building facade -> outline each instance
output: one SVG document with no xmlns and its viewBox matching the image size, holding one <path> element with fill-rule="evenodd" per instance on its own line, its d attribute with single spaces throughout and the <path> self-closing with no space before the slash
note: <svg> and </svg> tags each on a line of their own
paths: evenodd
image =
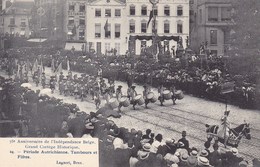
<svg viewBox="0 0 260 167">
<path fill-rule="evenodd" d="M 213 54 L 218 55 L 224 55 L 229 46 L 229 39 L 231 28 L 233 24 L 231 20 L 231 3 L 226 0 L 197 0 L 196 5 L 197 5 L 195 10 L 196 18 L 196 23 L 191 33 L 192 34 L 191 39 L 191 45 L 194 50 L 198 50 L 199 46 L 204 43 L 209 51 Z"/>
<path fill-rule="evenodd" d="M 134 48 L 135 54 L 139 55 L 141 52 L 141 48 L 145 46 L 147 47 L 152 45 L 152 21 L 148 24 L 150 13 L 152 10 L 152 4 L 147 0 L 87 0 L 89 1 L 81 0 L 67 0 L 64 9 L 66 14 L 64 28 L 68 40 L 81 41 L 86 41 L 86 50 L 90 50 L 107 55 L 124 55 L 130 48 Z M 189 37 L 189 0 L 160 0 L 155 9 L 156 27 L 157 35 L 160 37 L 170 37 L 174 36 L 178 37 L 182 37 L 184 49 L 186 46 L 185 38 Z M 166 45 L 168 49 L 173 48 L 177 49 L 177 41 L 171 40 L 165 40 L 161 41 L 162 46 Z M 138 36 L 144 37 L 146 39 L 141 39 L 130 40 Z"/>
<path fill-rule="evenodd" d="M 189 37 L 189 0 L 160 0 L 156 5 L 154 10 L 155 20 L 156 18 L 155 25 L 155 30 L 159 37 L 165 36 L 167 37 L 174 36 L 178 36 L 182 37 L 183 41 L 183 47 L 186 48 L 186 42 L 184 42 L 187 37 Z M 126 10 L 128 23 L 127 30 L 127 34 L 128 40 L 132 36 L 152 36 L 152 21 L 148 24 L 150 13 L 153 7 L 149 0 L 127 0 L 127 5 Z M 135 53 L 139 55 L 142 47 L 152 46 L 152 41 L 150 37 L 149 40 L 134 40 L 134 46 Z M 163 47 L 169 50 L 173 49 L 176 50 L 177 48 L 177 41 L 171 40 L 165 40 L 161 41 Z"/>
<path fill-rule="evenodd" d="M 5 9 L 4 14 L 2 14 L 2 30 L 1 28 L 2 33 L 11 35 L 12 36 L 19 36 L 28 38 L 30 35 L 31 31 L 30 27 L 31 19 L 31 10 L 34 4 L 34 2 L 16 1 L 14 2 L 13 2 L 11 6 Z"/>
<path fill-rule="evenodd" d="M 109 55 L 115 54 L 116 55 L 121 55 L 126 53 L 127 47 L 127 31 L 126 27 L 127 22 L 126 9 L 126 5 L 125 1 L 119 0 L 97 0 L 89 3 L 87 9 L 87 26 L 86 33 L 87 31 L 86 37 L 87 45 L 91 50 L 95 50 L 98 53 Z"/>
<path fill-rule="evenodd" d="M 61 38 L 64 34 L 65 30 L 63 29 L 64 27 L 64 20 L 65 16 L 64 11 L 64 4 L 65 0 L 34 0 L 35 2 L 35 6 L 33 9 L 33 26 L 34 32 L 35 37 L 57 38 Z"/>
</svg>

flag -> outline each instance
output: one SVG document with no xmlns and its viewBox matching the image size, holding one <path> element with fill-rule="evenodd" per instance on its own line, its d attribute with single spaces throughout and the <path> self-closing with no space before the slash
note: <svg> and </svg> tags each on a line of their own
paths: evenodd
<svg viewBox="0 0 260 167">
<path fill-rule="evenodd" d="M 29 59 L 27 59 L 26 65 L 26 69 L 27 75 L 30 69 L 30 64 Z"/>
<path fill-rule="evenodd" d="M 104 26 L 105 34 L 108 30 L 108 19 L 107 19 L 105 24 Z"/>
<path fill-rule="evenodd" d="M 75 24 L 72 30 L 72 36 L 75 36 L 77 32 L 76 31 L 76 27 Z"/>
<path fill-rule="evenodd" d="M 32 73 L 36 72 L 38 69 L 38 60 L 36 59 L 33 65 L 32 69 Z"/>
<path fill-rule="evenodd" d="M 54 72 L 55 72 L 55 64 L 54 59 L 53 57 L 51 64 L 51 71 Z"/>
<path fill-rule="evenodd" d="M 70 63 L 68 58 L 67 63 L 67 70 L 70 71 Z"/>
<path fill-rule="evenodd" d="M 235 82 L 225 82 L 227 83 L 223 83 L 221 86 L 221 94 L 225 94 L 229 93 L 234 92 Z"/>
<path fill-rule="evenodd" d="M 61 61 L 55 72 L 56 75 L 60 73 L 61 71 L 62 73 L 62 63 Z"/>
<path fill-rule="evenodd" d="M 150 22 L 153 17 L 153 11 L 154 10 L 150 11 L 149 19 L 147 25 L 148 28 Z"/>
</svg>

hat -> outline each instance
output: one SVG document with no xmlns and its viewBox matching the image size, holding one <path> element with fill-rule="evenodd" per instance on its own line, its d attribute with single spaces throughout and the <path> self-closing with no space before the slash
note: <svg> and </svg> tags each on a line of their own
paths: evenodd
<svg viewBox="0 0 260 167">
<path fill-rule="evenodd" d="M 94 128 L 93 124 L 90 122 L 89 122 L 85 124 L 86 129 L 91 130 L 95 129 Z"/>
<path fill-rule="evenodd" d="M 131 86 L 132 89 L 135 89 L 136 86 Z"/>
<path fill-rule="evenodd" d="M 113 142 L 114 148 L 114 149 L 118 148 L 122 148 L 123 146 L 123 140 L 119 138 L 115 138 Z"/>
<path fill-rule="evenodd" d="M 186 162 L 189 156 L 187 156 L 189 155 L 185 153 L 183 154 L 182 154 L 180 158 L 181 160 L 182 161 Z"/>
<path fill-rule="evenodd" d="M 149 143 L 145 143 L 142 148 L 143 148 L 144 151 L 149 152 L 150 152 L 151 146 Z"/>
<path fill-rule="evenodd" d="M 120 86 L 119 84 L 118 88 L 122 88 L 121 84 Z"/>
<path fill-rule="evenodd" d="M 169 145 L 174 145 L 175 140 L 170 138 L 167 138 L 165 141 L 166 144 Z"/>
<path fill-rule="evenodd" d="M 191 167 L 196 167 L 198 163 L 198 162 L 197 158 L 190 156 L 189 158 L 188 156 L 187 162 L 188 166 Z"/>
<path fill-rule="evenodd" d="M 238 153 L 238 149 L 236 148 L 232 148 L 231 151 L 233 154 L 233 155 L 237 155 Z"/>
<path fill-rule="evenodd" d="M 239 167 L 247 167 L 248 166 L 248 162 L 247 162 L 244 160 L 239 163 Z"/>
<path fill-rule="evenodd" d="M 143 160 L 147 158 L 149 156 L 149 152 L 141 151 L 139 151 L 138 154 L 139 158 Z"/>
<path fill-rule="evenodd" d="M 209 166 L 209 160 L 207 158 L 203 157 L 199 157 L 198 160 L 198 166 Z"/>
<path fill-rule="evenodd" d="M 186 136 L 187 132 L 186 134 L 186 131 L 182 131 L 182 136 Z"/>
<path fill-rule="evenodd" d="M 199 153 L 195 150 L 192 150 L 190 154 L 191 156 L 195 156 L 195 158 L 198 154 Z"/>
<path fill-rule="evenodd" d="M 200 154 L 201 157 L 207 157 L 208 155 L 208 151 L 206 151 L 205 149 L 201 151 Z"/>
<path fill-rule="evenodd" d="M 131 130 L 131 133 L 135 135 L 136 133 L 137 135 L 137 129 L 136 131 L 133 127 Z"/>
<path fill-rule="evenodd" d="M 175 155 L 168 153 L 164 156 L 165 161 L 166 160 L 170 160 L 169 161 L 176 164 L 179 163 L 179 158 Z"/>
</svg>

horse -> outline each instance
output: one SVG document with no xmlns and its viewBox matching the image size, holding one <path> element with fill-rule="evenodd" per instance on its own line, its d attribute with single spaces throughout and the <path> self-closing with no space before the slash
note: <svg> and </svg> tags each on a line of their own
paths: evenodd
<svg viewBox="0 0 260 167">
<path fill-rule="evenodd" d="M 242 124 L 241 124 L 235 128 L 233 128 L 231 129 L 227 127 L 227 138 L 226 145 L 234 147 L 238 147 L 238 145 L 243 136 L 247 139 L 249 140 L 251 139 L 250 128 L 249 123 L 244 123 Z M 219 141 L 224 144 L 225 143 L 224 136 L 220 136 L 219 135 L 219 126 L 217 125 L 210 125 L 206 124 L 206 132 L 208 135 L 207 137 L 209 142 L 210 141 L 214 138 L 215 142 Z M 224 135 L 224 133 L 222 134 Z"/>
</svg>

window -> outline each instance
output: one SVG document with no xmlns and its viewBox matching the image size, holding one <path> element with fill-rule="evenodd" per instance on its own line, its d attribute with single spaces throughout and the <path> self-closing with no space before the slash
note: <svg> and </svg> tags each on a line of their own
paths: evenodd
<svg viewBox="0 0 260 167">
<path fill-rule="evenodd" d="M 74 23 L 74 16 L 69 16 L 68 24 L 71 25 L 75 24 Z"/>
<path fill-rule="evenodd" d="M 115 17 L 121 17 L 121 10 L 119 9 L 115 9 Z"/>
<path fill-rule="evenodd" d="M 170 26 L 169 21 L 165 21 L 164 24 L 164 33 L 170 33 Z"/>
<path fill-rule="evenodd" d="M 79 10 L 81 12 L 85 12 L 85 5 L 81 4 L 83 5 L 80 5 Z"/>
<path fill-rule="evenodd" d="M 217 30 L 210 30 L 210 44 L 213 45 L 217 45 Z"/>
<path fill-rule="evenodd" d="M 129 26 L 129 32 L 131 33 L 135 33 L 135 22 L 134 21 L 130 21 Z"/>
<path fill-rule="evenodd" d="M 157 16 L 158 16 L 158 7 L 156 5 L 154 8 L 154 15 Z"/>
<path fill-rule="evenodd" d="M 105 17 L 111 17 L 111 9 L 105 9 Z"/>
<path fill-rule="evenodd" d="M 79 40 L 84 40 L 85 38 L 85 31 L 83 30 L 79 30 Z"/>
<path fill-rule="evenodd" d="M 182 6 L 178 6 L 177 9 L 177 16 L 182 16 L 183 14 L 183 7 Z"/>
<path fill-rule="evenodd" d="M 170 7 L 169 6 L 165 6 L 164 9 L 164 15 L 166 16 L 170 16 Z"/>
<path fill-rule="evenodd" d="M 209 7 L 208 10 L 208 21 L 214 21 L 212 22 L 218 21 L 218 8 L 216 7 Z"/>
<path fill-rule="evenodd" d="M 100 38 L 101 36 L 101 24 L 97 24 L 99 23 L 95 24 L 95 38 Z"/>
<path fill-rule="evenodd" d="M 101 9 L 95 9 L 95 17 L 101 17 Z"/>
<path fill-rule="evenodd" d="M 79 24 L 79 25 L 83 26 L 81 25 L 85 25 L 85 17 L 83 16 L 84 17 L 80 17 Z"/>
<path fill-rule="evenodd" d="M 131 5 L 130 8 L 130 15 L 135 15 L 135 6 Z"/>
<path fill-rule="evenodd" d="M 147 14 L 147 7 L 146 6 L 142 6 L 141 11 L 141 15 L 146 16 Z"/>
<path fill-rule="evenodd" d="M 142 33 L 146 33 L 147 31 L 147 27 L 146 23 L 147 25 L 146 21 L 143 21 L 141 24 L 141 31 Z"/>
<path fill-rule="evenodd" d="M 26 19 L 21 19 L 21 26 L 24 27 L 26 26 Z"/>
<path fill-rule="evenodd" d="M 211 54 L 214 56 L 217 56 L 218 52 L 217 50 L 211 50 Z"/>
<path fill-rule="evenodd" d="M 111 38 L 111 24 L 107 24 L 107 31 L 105 31 L 105 38 Z"/>
<path fill-rule="evenodd" d="M 230 21 L 231 19 L 231 13 L 230 8 L 226 7 L 222 7 L 224 8 L 221 8 L 221 21 Z"/>
<path fill-rule="evenodd" d="M 116 56 L 117 55 L 121 54 L 120 53 L 120 43 L 115 43 Z"/>
<path fill-rule="evenodd" d="M 75 6 L 72 4 L 70 4 L 69 7 L 69 11 L 74 11 L 75 10 Z"/>
<path fill-rule="evenodd" d="M 115 38 L 120 38 L 120 24 L 115 24 Z"/>
<path fill-rule="evenodd" d="M 10 18 L 10 25 L 15 25 L 15 18 Z"/>
<path fill-rule="evenodd" d="M 178 21 L 177 26 L 177 33 L 183 33 L 183 25 L 181 21 Z"/>
</svg>

